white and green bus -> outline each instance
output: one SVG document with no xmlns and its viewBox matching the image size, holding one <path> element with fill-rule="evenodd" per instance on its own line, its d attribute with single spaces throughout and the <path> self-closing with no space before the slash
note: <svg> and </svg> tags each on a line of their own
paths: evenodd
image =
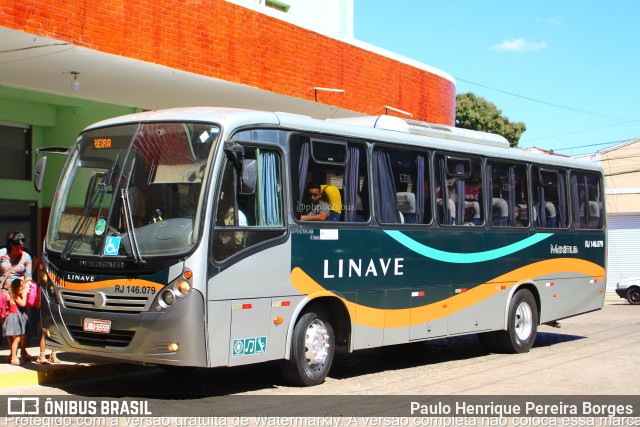
<svg viewBox="0 0 640 427">
<path fill-rule="evenodd" d="M 605 205 L 602 169 L 596 164 L 559 156 L 538 154 L 512 148 L 501 136 L 385 116 L 322 121 L 292 114 L 216 108 L 187 108 L 141 113 L 103 121 L 86 128 L 69 149 L 52 205 L 43 258 L 43 326 L 50 348 L 125 361 L 173 366 L 218 367 L 281 360 L 284 376 L 293 383 L 307 386 L 322 383 L 330 371 L 336 346 L 345 346 L 348 351 L 475 333 L 489 351 L 526 352 L 532 347 L 539 325 L 603 308 L 606 255 Z M 330 194 L 328 221 L 301 221 L 313 204 L 306 189 L 311 182 L 320 184 L 322 195 Z M 36 187 L 45 172 L 38 164 Z"/>
</svg>

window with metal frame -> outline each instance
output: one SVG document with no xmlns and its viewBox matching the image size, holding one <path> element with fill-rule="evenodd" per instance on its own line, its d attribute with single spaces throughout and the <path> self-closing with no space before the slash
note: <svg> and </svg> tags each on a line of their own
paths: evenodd
<svg viewBox="0 0 640 427">
<path fill-rule="evenodd" d="M 5 123 L 0 125 L 0 150 L 3 156 L 3 166 L 0 170 L 0 179 L 25 180 L 32 180 L 32 163 L 31 159 L 32 145 L 32 130 L 30 126 L 26 126 Z"/>
</svg>

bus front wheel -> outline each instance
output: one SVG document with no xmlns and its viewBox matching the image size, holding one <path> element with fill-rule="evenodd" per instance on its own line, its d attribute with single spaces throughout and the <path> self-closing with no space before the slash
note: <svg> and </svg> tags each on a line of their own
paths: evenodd
<svg viewBox="0 0 640 427">
<path fill-rule="evenodd" d="M 537 303 L 532 293 L 526 289 L 522 289 L 515 294 L 512 299 L 509 308 L 509 312 L 507 330 L 503 331 L 498 331 L 496 337 L 496 342 L 506 353 L 525 353 L 529 351 L 535 340 L 537 331 L 538 319 Z"/>
<path fill-rule="evenodd" d="M 293 330 L 291 345 L 290 360 L 283 360 L 282 371 L 285 378 L 292 383 L 301 386 L 311 386 L 323 383 L 332 365 L 335 347 L 335 335 L 332 327 L 323 313 L 308 312 L 299 318 Z"/>
</svg>

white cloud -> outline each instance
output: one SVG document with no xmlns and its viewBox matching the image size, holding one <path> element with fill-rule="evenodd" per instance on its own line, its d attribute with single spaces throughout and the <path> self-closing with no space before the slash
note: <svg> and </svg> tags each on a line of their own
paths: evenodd
<svg viewBox="0 0 640 427">
<path fill-rule="evenodd" d="M 532 51 L 536 51 L 548 48 L 547 43 L 543 41 L 541 42 L 531 42 L 527 41 L 522 38 L 517 38 L 519 39 L 506 40 L 498 44 L 491 46 L 491 50 L 502 52 L 517 52 Z"/>
</svg>

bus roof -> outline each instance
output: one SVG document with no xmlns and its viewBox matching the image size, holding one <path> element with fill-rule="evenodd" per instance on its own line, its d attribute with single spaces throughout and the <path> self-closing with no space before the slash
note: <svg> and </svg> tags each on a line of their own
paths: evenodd
<svg viewBox="0 0 640 427">
<path fill-rule="evenodd" d="M 322 120 L 289 113 L 230 108 L 210 107 L 187 107 L 143 112 L 117 117 L 98 122 L 87 127 L 85 131 L 102 127 L 135 122 L 177 121 L 218 123 L 227 131 L 241 126 L 254 125 L 273 126 L 296 130 L 329 134 L 339 137 L 352 138 L 454 151 L 491 156 L 511 160 L 527 161 L 565 167 L 572 167 L 602 171 L 601 164 L 587 160 L 527 151 L 517 148 L 511 148 L 507 140 L 499 135 L 384 115 Z"/>
</svg>

